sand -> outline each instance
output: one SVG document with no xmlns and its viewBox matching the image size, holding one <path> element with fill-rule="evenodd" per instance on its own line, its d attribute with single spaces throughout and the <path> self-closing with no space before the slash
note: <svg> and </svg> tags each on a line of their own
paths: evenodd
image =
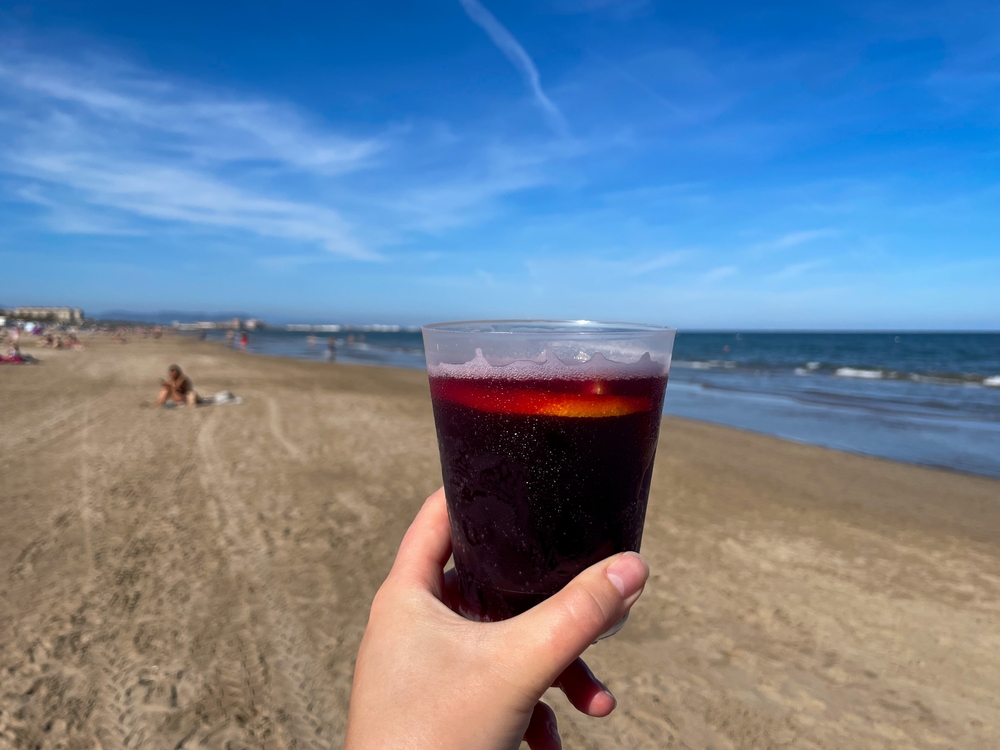
<svg viewBox="0 0 1000 750">
<path fill-rule="evenodd" d="M 353 661 L 371 597 L 387 571 L 408 521 L 441 479 L 425 377 L 417 372 L 266 358 L 229 351 L 211 343 L 171 338 L 116 346 L 100 340 L 83 352 L 41 351 L 41 365 L 0 369 L 0 748 L 338 748 L 343 738 Z M 622 633 L 589 649 L 587 659 L 618 696 L 619 708 L 604 721 L 580 717 L 559 694 L 552 695 L 567 748 L 991 748 L 1000 746 L 1000 482 L 855 456 L 699 423 L 667 419 L 663 428 L 643 547 L 654 574 Z M 246 398 L 245 405 L 169 410 L 148 409 L 168 363 L 181 363 L 203 394 L 227 388 Z"/>
</svg>

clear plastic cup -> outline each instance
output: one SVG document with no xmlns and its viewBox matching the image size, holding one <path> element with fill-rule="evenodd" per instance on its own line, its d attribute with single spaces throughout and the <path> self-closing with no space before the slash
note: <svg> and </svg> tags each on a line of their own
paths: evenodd
<svg viewBox="0 0 1000 750">
<path fill-rule="evenodd" d="M 639 551 L 675 331 L 660 326 L 582 321 L 500 320 L 433 324 L 422 328 L 463 614 L 472 619 L 492 621 L 513 617 L 556 593 L 583 569 L 617 552 Z"/>
</svg>

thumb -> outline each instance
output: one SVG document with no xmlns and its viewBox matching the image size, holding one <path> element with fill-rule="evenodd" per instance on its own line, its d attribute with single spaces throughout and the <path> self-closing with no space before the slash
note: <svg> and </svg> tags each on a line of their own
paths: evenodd
<svg viewBox="0 0 1000 750">
<path fill-rule="evenodd" d="M 521 668 L 518 674 L 527 675 L 532 684 L 524 686 L 538 690 L 539 695 L 553 683 L 566 667 L 582 654 L 585 649 L 622 619 L 641 594 L 650 571 L 643 558 L 635 552 L 626 552 L 598 563 L 583 571 L 558 593 L 521 615 L 508 621 L 509 653 L 520 654 Z"/>
</svg>

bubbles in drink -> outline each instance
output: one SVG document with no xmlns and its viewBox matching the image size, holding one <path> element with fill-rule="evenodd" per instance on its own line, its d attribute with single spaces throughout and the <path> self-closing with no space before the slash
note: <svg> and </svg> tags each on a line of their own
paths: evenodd
<svg viewBox="0 0 1000 750">
<path fill-rule="evenodd" d="M 584 568 L 618 551 L 639 550 L 669 363 L 658 363 L 645 353 L 614 363 L 598 354 L 581 363 L 568 364 L 548 351 L 540 360 L 491 363 L 479 352 L 474 360 L 460 365 L 440 364 L 428 368 L 464 614 L 480 620 L 497 620 L 514 616 L 555 593 Z"/>
</svg>

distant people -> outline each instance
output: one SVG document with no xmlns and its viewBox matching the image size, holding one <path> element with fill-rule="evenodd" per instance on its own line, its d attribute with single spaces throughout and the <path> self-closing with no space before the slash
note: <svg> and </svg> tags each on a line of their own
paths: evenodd
<svg viewBox="0 0 1000 750">
<path fill-rule="evenodd" d="M 33 361 L 31 357 L 29 356 L 22 355 L 18 343 L 14 342 L 5 355 L 0 355 L 0 363 L 9 363 L 13 364 L 22 363 L 27 363 Z"/>
<path fill-rule="evenodd" d="M 198 339 L 200 341 L 202 341 L 206 340 L 207 334 L 206 330 L 202 328 L 199 332 Z"/>
<path fill-rule="evenodd" d="M 241 350 L 244 351 L 246 350 L 249 342 L 249 338 L 246 332 L 243 332 L 240 337 L 239 344 Z"/>
<path fill-rule="evenodd" d="M 309 335 L 307 338 L 307 346 L 310 348 L 314 348 L 317 342 L 317 337 L 314 335 Z"/>
<path fill-rule="evenodd" d="M 171 365 L 168 369 L 168 379 L 161 381 L 161 389 L 156 403 L 156 407 L 161 407 L 169 400 L 177 404 L 186 404 L 191 407 L 197 405 L 197 395 L 194 390 L 192 380 L 183 374 L 179 365 Z"/>
<path fill-rule="evenodd" d="M 327 359 L 331 360 L 335 359 L 336 355 L 336 344 L 334 336 L 329 336 L 327 343 Z"/>
</svg>

